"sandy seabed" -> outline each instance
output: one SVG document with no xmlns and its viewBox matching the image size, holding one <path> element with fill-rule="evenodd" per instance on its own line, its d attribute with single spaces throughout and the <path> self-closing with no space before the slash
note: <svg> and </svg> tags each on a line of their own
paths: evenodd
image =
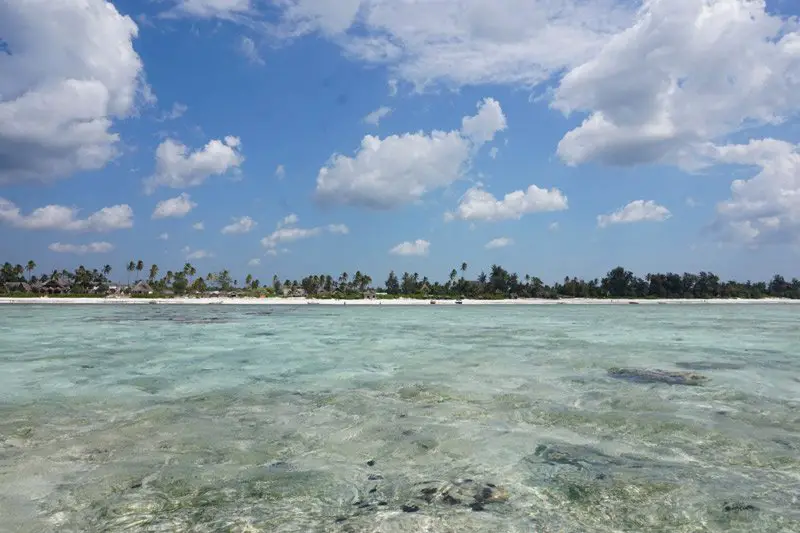
<svg viewBox="0 0 800 533">
<path fill-rule="evenodd" d="M 328 299 L 321 300 L 306 298 L 218 298 L 190 298 L 186 297 L 170 298 L 140 298 L 118 297 L 90 298 L 48 297 L 26 298 L 0 297 L 0 305 L 6 304 L 101 305 L 222 305 L 319 305 L 354 306 L 386 306 L 457 305 L 456 300 L 418 299 L 401 298 L 397 299 L 372 299 L 354 300 Z M 735 304 L 777 304 L 781 305 L 800 304 L 800 300 L 776 298 L 752 299 L 595 299 L 574 298 L 561 300 L 531 299 L 475 300 L 467 299 L 461 300 L 463 305 L 624 305 L 628 304 L 647 305 L 687 305 L 710 304 L 716 305 Z"/>
</svg>

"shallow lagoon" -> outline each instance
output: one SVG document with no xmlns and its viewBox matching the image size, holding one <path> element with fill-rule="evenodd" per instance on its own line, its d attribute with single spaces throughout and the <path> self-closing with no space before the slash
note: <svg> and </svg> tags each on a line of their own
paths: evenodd
<svg viewBox="0 0 800 533">
<path fill-rule="evenodd" d="M 4 306 L 0 315 L 0 531 L 298 531 L 775 532 L 800 530 L 800 309 L 779 305 L 418 307 L 56 306 Z M 623 379 L 610 368 L 696 372 L 708 378 L 695 386 Z"/>
</svg>

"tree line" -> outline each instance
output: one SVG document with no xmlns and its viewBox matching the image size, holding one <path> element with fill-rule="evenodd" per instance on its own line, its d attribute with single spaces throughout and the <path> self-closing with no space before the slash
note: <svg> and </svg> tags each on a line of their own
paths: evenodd
<svg viewBox="0 0 800 533">
<path fill-rule="evenodd" d="M 567 276 L 563 281 L 548 285 L 537 277 L 509 272 L 499 265 L 494 265 L 471 280 L 467 278 L 468 264 L 464 263 L 450 271 L 449 276 L 441 283 L 415 273 L 404 272 L 399 276 L 392 270 L 382 285 L 374 286 L 372 277 L 360 271 L 351 276 L 346 271 L 335 277 L 328 274 L 309 275 L 299 280 L 281 279 L 275 274 L 270 285 L 264 286 L 249 273 L 241 285 L 227 269 L 198 276 L 196 268 L 188 263 L 159 277 L 161 271 L 157 264 L 147 265 L 141 260 L 133 260 L 126 265 L 128 284 L 146 281 L 155 293 L 203 293 L 211 291 L 239 291 L 247 294 L 267 296 L 289 294 L 302 294 L 314 297 L 358 298 L 377 293 L 382 297 L 453 298 L 495 299 L 506 298 L 659 298 L 670 299 L 759 298 L 772 297 L 800 299 L 800 281 L 796 278 L 789 280 L 777 274 L 768 281 L 723 281 L 713 272 L 687 273 L 650 273 L 642 278 L 620 266 L 609 271 L 604 277 L 587 280 Z M 73 271 L 61 270 L 35 276 L 36 263 L 30 260 L 25 266 L 6 262 L 0 270 L 0 284 L 11 282 L 36 283 L 58 278 L 70 281 L 72 294 L 89 293 L 110 285 L 111 265 L 91 270 L 81 265 Z"/>
</svg>

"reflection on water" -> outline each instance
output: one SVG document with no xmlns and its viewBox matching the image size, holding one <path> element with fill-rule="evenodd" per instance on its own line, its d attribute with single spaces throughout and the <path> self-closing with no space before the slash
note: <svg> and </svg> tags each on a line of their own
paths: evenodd
<svg viewBox="0 0 800 533">
<path fill-rule="evenodd" d="M 0 531 L 314 531 L 761 532 L 800 531 L 800 400 L 797 319 L 791 306 L 703 307 L 451 307 L 306 309 L 256 313 L 247 307 L 77 307 L 3 308 L 0 325 Z"/>
</svg>

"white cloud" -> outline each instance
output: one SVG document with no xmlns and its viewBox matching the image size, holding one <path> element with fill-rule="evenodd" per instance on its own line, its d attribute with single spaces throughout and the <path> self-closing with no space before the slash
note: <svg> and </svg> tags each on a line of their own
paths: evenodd
<svg viewBox="0 0 800 533">
<path fill-rule="evenodd" d="M 158 202 L 152 216 L 153 219 L 157 219 L 170 217 L 175 218 L 181 218 L 188 214 L 197 204 L 190 200 L 190 195 L 182 192 L 179 196 Z"/>
<path fill-rule="evenodd" d="M 261 244 L 267 248 L 274 248 L 280 243 L 292 242 L 316 236 L 320 234 L 323 229 L 318 227 L 312 228 L 306 228 L 284 227 L 276 230 L 271 234 L 261 240 Z"/>
<path fill-rule="evenodd" d="M 248 266 L 259 266 L 261 263 L 261 259 L 259 258 L 254 258 L 248 261 Z"/>
<path fill-rule="evenodd" d="M 666 220 L 671 217 L 670 211 L 665 207 L 657 204 L 653 201 L 636 200 L 608 215 L 598 215 L 597 222 L 599 227 L 603 228 L 613 224 L 644 222 L 661 222 Z"/>
<path fill-rule="evenodd" d="M 591 58 L 567 72 L 554 92 L 553 107 L 565 112 L 581 111 L 590 113 L 584 123 L 564 136 L 558 147 L 560 157 L 570 165 L 593 161 L 616 165 L 627 165 L 662 161 L 690 167 L 700 165 L 693 153 L 697 145 L 749 127 L 780 122 L 800 109 L 800 35 L 797 21 L 766 13 L 765 1 L 739 0 L 651 0 L 644 3 L 630 26 L 607 40 Z"/>
<path fill-rule="evenodd" d="M 240 53 L 252 63 L 260 65 L 264 65 L 264 61 L 260 54 L 254 41 L 248 37 L 242 36 L 240 40 L 238 49 Z"/>
<path fill-rule="evenodd" d="M 717 205 L 717 216 L 712 228 L 725 240 L 755 246 L 767 244 L 800 244 L 800 146 L 774 139 L 752 140 L 747 144 L 718 146 L 712 148 L 715 161 L 725 164 L 753 166 L 760 170 L 748 180 L 735 180 L 731 186 L 731 198 Z"/>
<path fill-rule="evenodd" d="M 470 221 L 482 220 L 487 221 L 495 221 L 521 218 L 525 214 L 540 212 L 560 211 L 568 208 L 567 198 L 556 188 L 548 190 L 532 185 L 525 191 L 519 190 L 506 194 L 502 200 L 498 200 L 490 193 L 479 187 L 470 188 L 463 196 L 458 206 L 454 212 L 445 214 L 445 221 L 456 219 Z"/>
<path fill-rule="evenodd" d="M 349 228 L 344 224 L 331 224 L 327 226 L 327 230 L 331 233 L 344 235 L 349 233 Z"/>
<path fill-rule="evenodd" d="M 49 245 L 48 247 L 51 251 L 59 253 L 69 253 L 81 255 L 88 253 L 107 253 L 113 250 L 114 246 L 107 242 L 93 242 L 89 244 L 82 245 L 68 244 L 64 244 L 57 242 Z"/>
<path fill-rule="evenodd" d="M 286 175 L 286 173 L 284 165 L 280 164 L 281 165 L 278 165 L 275 171 L 275 177 L 280 180 L 284 179 Z"/>
<path fill-rule="evenodd" d="M 24 215 L 19 207 L 4 198 L 0 198 L 0 220 L 16 228 L 36 230 L 62 230 L 69 231 L 102 232 L 131 228 L 133 224 L 133 210 L 129 205 L 123 204 L 103 208 L 83 219 L 78 218 L 80 210 L 76 208 L 58 205 L 49 205 L 35 209 L 29 215 Z"/>
<path fill-rule="evenodd" d="M 418 239 L 412 242 L 408 241 L 402 242 L 389 250 L 389 253 L 393 255 L 408 256 L 425 256 L 429 254 L 430 242 L 422 239 Z"/>
<path fill-rule="evenodd" d="M 513 239 L 505 237 L 499 237 L 501 238 L 496 238 L 488 242 L 485 246 L 486 249 L 495 249 L 507 247 L 513 245 L 514 243 Z"/>
<path fill-rule="evenodd" d="M 392 108 L 384 106 L 381 107 L 370 113 L 363 119 L 364 123 L 374 126 L 378 126 L 381 120 L 386 117 L 392 112 Z"/>
<path fill-rule="evenodd" d="M 389 88 L 389 96 L 392 97 L 396 96 L 398 92 L 398 81 L 395 79 L 389 79 L 387 83 Z"/>
<path fill-rule="evenodd" d="M 201 221 L 193 224 L 192 223 L 192 228 L 197 231 L 202 231 L 206 228 L 204 228 L 204 223 Z"/>
<path fill-rule="evenodd" d="M 552 75 L 586 60 L 607 41 L 611 33 L 626 24 L 632 17 L 632 8 L 612 0 L 585 2 L 573 0 L 420 0 L 416 1 L 356 0 L 333 2 L 322 0 L 286 0 L 282 33 L 288 37 L 315 31 L 334 35 L 334 41 L 342 46 L 349 56 L 368 62 L 389 65 L 393 78 L 409 81 L 419 89 L 438 82 L 453 86 L 484 84 L 532 85 L 544 81 Z M 358 30 L 341 34 L 352 26 Z"/>
<path fill-rule="evenodd" d="M 221 233 L 224 234 L 242 234 L 247 233 L 254 229 L 258 224 L 250 216 L 244 216 L 237 219 L 233 218 L 233 223 L 222 228 Z"/>
<path fill-rule="evenodd" d="M 172 139 L 167 139 L 159 145 L 156 151 L 156 171 L 154 175 L 145 179 L 145 189 L 148 195 L 161 185 L 172 188 L 186 188 L 200 185 L 209 177 L 213 175 L 222 175 L 234 169 L 238 169 L 245 159 L 240 150 L 240 141 L 238 137 L 228 136 L 221 140 L 211 140 L 200 150 L 189 153 L 187 147 Z"/>
<path fill-rule="evenodd" d="M 303 228 L 293 227 L 299 220 L 296 214 L 291 214 L 286 217 L 277 223 L 277 229 L 272 233 L 261 240 L 262 247 L 268 248 L 266 252 L 276 256 L 278 252 L 277 248 L 280 244 L 287 243 L 310 238 L 320 235 L 325 232 L 342 235 L 350 232 L 345 224 L 330 224 L 323 227 Z"/>
<path fill-rule="evenodd" d="M 215 256 L 212 252 L 202 249 L 192 250 L 188 245 L 181 250 L 185 255 L 187 260 L 195 260 L 200 259 L 211 258 Z"/>
<path fill-rule="evenodd" d="M 169 239 L 169 234 L 167 233 L 163 233 L 158 236 L 159 240 L 165 240 L 165 241 Z"/>
<path fill-rule="evenodd" d="M 282 31 L 290 35 L 299 35 L 312 31 L 320 31 L 326 35 L 336 36 L 348 29 L 355 19 L 363 0 L 284 0 L 279 4 L 284 7 L 283 19 L 284 25 Z"/>
<path fill-rule="evenodd" d="M 326 165 L 319 171 L 316 190 L 317 198 L 324 202 L 354 205 L 378 209 L 388 209 L 419 200 L 426 192 L 446 186 L 461 178 L 468 167 L 477 145 L 492 137 L 497 128 L 505 128 L 505 119 L 497 103 L 491 99 L 487 99 L 479 104 L 479 111 L 475 117 L 466 117 L 463 122 L 463 129 L 448 132 L 434 131 L 429 134 L 421 132 L 390 136 L 383 139 L 369 135 L 365 136 L 354 158 L 335 153 Z"/>
<path fill-rule="evenodd" d="M 233 20 L 246 20 L 242 17 L 253 12 L 251 0 L 175 0 L 175 8 L 161 15 L 164 16 L 190 16 L 200 18 L 219 18 Z"/>
<path fill-rule="evenodd" d="M 277 228 L 279 228 L 287 226 L 291 226 L 295 224 L 299 221 L 299 217 L 296 214 L 292 213 L 285 217 L 277 223 Z"/>
<path fill-rule="evenodd" d="M 151 104 L 155 98 L 144 80 L 143 63 L 131 44 L 138 33 L 137 25 L 128 17 L 121 15 L 112 4 L 103 0 L 29 0 L 0 3 L 0 34 L 7 46 L 7 53 L 2 53 L 2 74 L 0 78 L 0 183 L 56 180 L 78 171 L 99 169 L 116 156 L 119 135 L 112 131 L 113 120 L 137 114 L 137 104 Z"/>
<path fill-rule="evenodd" d="M 686 205 L 689 207 L 693 208 L 697 207 L 701 205 L 698 201 L 691 197 L 687 197 L 685 201 Z"/>
<path fill-rule="evenodd" d="M 489 155 L 491 159 L 496 159 L 499 152 L 499 148 L 495 147 L 492 147 L 489 152 Z"/>
<path fill-rule="evenodd" d="M 553 222 L 549 224 L 548 229 L 549 231 L 553 231 L 553 232 L 558 230 L 560 226 L 558 222 Z"/>
<path fill-rule="evenodd" d="M 179 102 L 175 102 L 172 107 L 170 111 L 163 113 L 158 119 L 160 122 L 178 119 L 179 118 L 184 115 L 188 108 L 186 105 Z"/>
<path fill-rule="evenodd" d="M 503 131 L 507 128 L 507 121 L 499 103 L 492 98 L 486 98 L 478 104 L 478 112 L 475 116 L 469 117 L 464 117 L 462 121 L 462 134 L 469 138 L 477 145 L 481 145 L 494 139 L 496 133 Z"/>
</svg>

